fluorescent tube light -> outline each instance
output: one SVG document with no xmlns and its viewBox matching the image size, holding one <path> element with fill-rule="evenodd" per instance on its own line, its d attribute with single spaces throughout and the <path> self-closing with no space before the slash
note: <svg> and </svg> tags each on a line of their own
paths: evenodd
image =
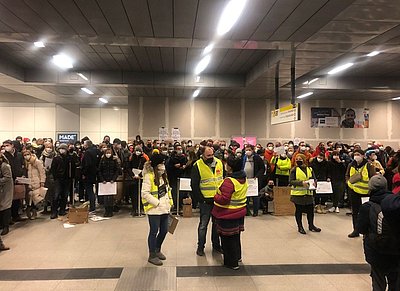
<svg viewBox="0 0 400 291">
<path fill-rule="evenodd" d="M 303 94 L 297 97 L 299 99 L 301 99 L 309 96 L 315 94 L 313 92 L 310 92 Z"/>
<path fill-rule="evenodd" d="M 81 77 L 83 79 L 87 81 L 88 81 L 88 78 L 84 75 L 81 73 L 77 73 L 77 75 Z"/>
<path fill-rule="evenodd" d="M 317 81 L 318 79 L 319 81 L 319 78 L 315 78 L 309 81 L 304 82 L 303 84 L 305 85 L 309 85 Z"/>
<path fill-rule="evenodd" d="M 400 100 L 400 97 L 395 97 L 391 99 L 394 101 L 399 100 Z"/>
<path fill-rule="evenodd" d="M 378 51 L 372 51 L 371 53 L 367 54 L 368 57 L 372 57 L 380 54 L 380 52 Z"/>
<path fill-rule="evenodd" d="M 233 26 L 239 18 L 244 8 L 247 1 L 248 0 L 230 0 L 224 9 L 219 20 L 217 28 L 217 33 L 220 37 L 221 36 L 228 32 Z"/>
<path fill-rule="evenodd" d="M 108 100 L 104 98 L 100 97 L 99 100 L 101 102 L 107 104 L 108 102 Z"/>
<path fill-rule="evenodd" d="M 198 90 L 195 90 L 192 96 L 193 96 L 193 98 L 197 97 L 199 95 L 200 91 L 200 89 L 196 89 Z"/>
<path fill-rule="evenodd" d="M 349 63 L 342 65 L 335 68 L 328 72 L 328 74 L 332 75 L 345 70 L 349 68 L 355 64 L 353 63 Z"/>
<path fill-rule="evenodd" d="M 40 48 L 46 47 L 45 46 L 44 42 L 40 41 L 36 41 L 38 42 L 34 42 L 34 46 Z"/>
<path fill-rule="evenodd" d="M 203 51 L 203 55 L 207 55 L 208 54 L 212 51 L 214 47 L 214 43 L 211 43 L 205 47 Z"/>
<path fill-rule="evenodd" d="M 55 65 L 63 69 L 68 69 L 73 68 L 73 63 L 72 59 L 68 56 L 64 54 L 57 54 L 59 55 L 54 55 L 52 61 Z"/>
<path fill-rule="evenodd" d="M 207 55 L 202 59 L 200 61 L 197 65 L 195 69 L 195 75 L 198 75 L 206 69 L 209 64 L 211 59 L 211 54 Z"/>
<path fill-rule="evenodd" d="M 81 90 L 88 94 L 93 95 L 94 94 L 90 89 L 86 88 L 81 88 Z"/>
</svg>

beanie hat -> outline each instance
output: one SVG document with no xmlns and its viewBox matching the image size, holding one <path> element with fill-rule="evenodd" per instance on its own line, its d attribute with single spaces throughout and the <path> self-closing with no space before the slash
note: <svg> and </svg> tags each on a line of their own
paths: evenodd
<svg viewBox="0 0 400 291">
<path fill-rule="evenodd" d="M 387 181 L 385 177 L 381 175 L 377 174 L 379 175 L 374 175 L 369 181 L 368 185 L 369 191 L 370 193 L 376 191 L 376 190 L 380 190 L 382 189 L 387 190 Z"/>
<path fill-rule="evenodd" d="M 115 138 L 113 141 L 113 144 L 121 144 L 121 140 L 119 138 Z"/>
<path fill-rule="evenodd" d="M 361 149 L 357 149 L 352 152 L 354 153 L 358 153 L 362 155 L 365 155 L 365 152 Z"/>
<path fill-rule="evenodd" d="M 368 159 L 371 155 L 371 154 L 376 153 L 375 150 L 368 150 L 368 152 L 367 150 L 365 154 Z"/>
<path fill-rule="evenodd" d="M 66 149 L 67 151 L 68 147 L 67 144 L 63 143 L 59 145 L 58 149 Z"/>
<path fill-rule="evenodd" d="M 160 154 L 153 154 L 151 158 L 150 157 L 151 166 L 154 168 L 156 168 L 158 165 L 163 163 L 164 161 L 164 156 Z"/>
</svg>

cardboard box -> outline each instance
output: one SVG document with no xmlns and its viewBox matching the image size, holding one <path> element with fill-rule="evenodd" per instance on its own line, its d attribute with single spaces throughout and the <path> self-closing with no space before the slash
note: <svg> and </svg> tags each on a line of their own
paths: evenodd
<svg viewBox="0 0 400 291">
<path fill-rule="evenodd" d="M 186 198 L 184 199 L 183 200 L 183 204 L 186 205 L 192 205 L 192 199 L 190 198 Z"/>
<path fill-rule="evenodd" d="M 295 207 L 293 203 L 290 200 L 291 188 L 289 187 L 279 187 L 275 186 L 273 189 L 274 197 L 274 215 L 281 216 L 290 216 L 294 215 L 295 211 Z"/>
<path fill-rule="evenodd" d="M 183 217 L 192 217 L 192 205 L 183 205 Z"/>
<path fill-rule="evenodd" d="M 69 223 L 73 224 L 77 224 L 88 223 L 88 206 L 87 206 L 83 208 L 71 208 L 69 209 L 68 218 Z"/>
<path fill-rule="evenodd" d="M 180 220 L 176 217 L 170 214 L 168 218 L 168 232 L 172 234 L 174 234 L 176 228 L 179 221 Z"/>
</svg>

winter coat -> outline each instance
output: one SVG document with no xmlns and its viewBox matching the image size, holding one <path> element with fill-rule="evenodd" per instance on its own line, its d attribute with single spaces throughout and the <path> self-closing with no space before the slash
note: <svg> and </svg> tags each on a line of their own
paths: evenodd
<svg viewBox="0 0 400 291">
<path fill-rule="evenodd" d="M 12 203 L 13 199 L 14 184 L 12 175 L 11 166 L 5 162 L 3 162 L 0 166 L 0 211 L 2 211 L 11 208 Z"/>
<path fill-rule="evenodd" d="M 114 155 L 109 158 L 103 156 L 100 161 L 98 174 L 99 182 L 104 182 L 104 181 L 108 182 L 112 181 L 116 181 L 120 171 L 119 164 L 117 159 Z"/>
<path fill-rule="evenodd" d="M 65 155 L 58 155 L 53 159 L 51 167 L 51 172 L 53 176 L 54 180 L 66 180 L 71 178 L 69 176 L 70 172 L 70 167 L 71 165 L 69 156 Z"/>
<path fill-rule="evenodd" d="M 316 158 L 312 160 L 311 165 L 310 165 L 313 170 L 315 176 L 318 182 L 319 181 L 327 181 L 328 175 L 328 162 L 324 160 L 320 162 L 318 162 L 317 158 Z"/>
<path fill-rule="evenodd" d="M 253 154 L 253 160 L 254 172 L 253 174 L 254 178 L 258 178 L 258 185 L 259 189 L 263 188 L 266 184 L 266 180 L 264 176 L 264 173 L 266 169 L 264 162 L 258 154 Z M 248 158 L 247 155 L 244 155 L 242 161 L 242 170 L 244 170 L 245 165 Z"/>
<path fill-rule="evenodd" d="M 9 162 L 12 172 L 12 176 L 15 181 L 16 177 L 22 177 L 24 173 L 24 161 L 23 157 L 21 153 L 15 150 L 14 153 L 6 152 L 4 154 Z"/>
<path fill-rule="evenodd" d="M 174 153 L 170 158 L 167 165 L 166 165 L 168 177 L 169 177 L 169 181 L 171 181 L 171 183 L 176 183 L 178 178 L 182 177 L 184 171 L 185 170 L 181 167 L 187 164 L 187 159 L 185 155 L 178 155 Z M 174 164 L 180 164 L 180 168 L 176 168 Z"/>
<path fill-rule="evenodd" d="M 84 153 L 81 165 L 82 170 L 82 174 L 85 178 L 86 181 L 94 183 L 96 180 L 100 152 L 99 154 L 98 150 L 93 146 L 89 148 L 84 152 Z"/>
<path fill-rule="evenodd" d="M 328 162 L 328 176 L 331 180 L 332 184 L 336 184 L 345 183 L 346 166 L 345 163 L 341 162 L 338 162 L 332 159 L 332 160 Z"/>
<path fill-rule="evenodd" d="M 46 175 L 44 167 L 42 162 L 34 156 L 32 156 L 29 162 L 26 163 L 27 170 L 28 174 L 28 178 L 30 179 L 30 186 L 29 186 L 31 190 L 35 190 L 39 188 L 40 188 L 40 184 L 43 183 L 44 184 L 46 180 Z"/>
</svg>

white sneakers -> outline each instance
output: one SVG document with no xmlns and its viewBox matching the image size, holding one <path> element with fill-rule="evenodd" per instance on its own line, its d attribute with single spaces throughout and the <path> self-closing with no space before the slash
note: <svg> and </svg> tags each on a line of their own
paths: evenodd
<svg viewBox="0 0 400 291">
<path fill-rule="evenodd" d="M 337 212 L 335 213 L 340 213 L 339 207 L 332 207 L 328 210 L 330 213 Z"/>
</svg>

